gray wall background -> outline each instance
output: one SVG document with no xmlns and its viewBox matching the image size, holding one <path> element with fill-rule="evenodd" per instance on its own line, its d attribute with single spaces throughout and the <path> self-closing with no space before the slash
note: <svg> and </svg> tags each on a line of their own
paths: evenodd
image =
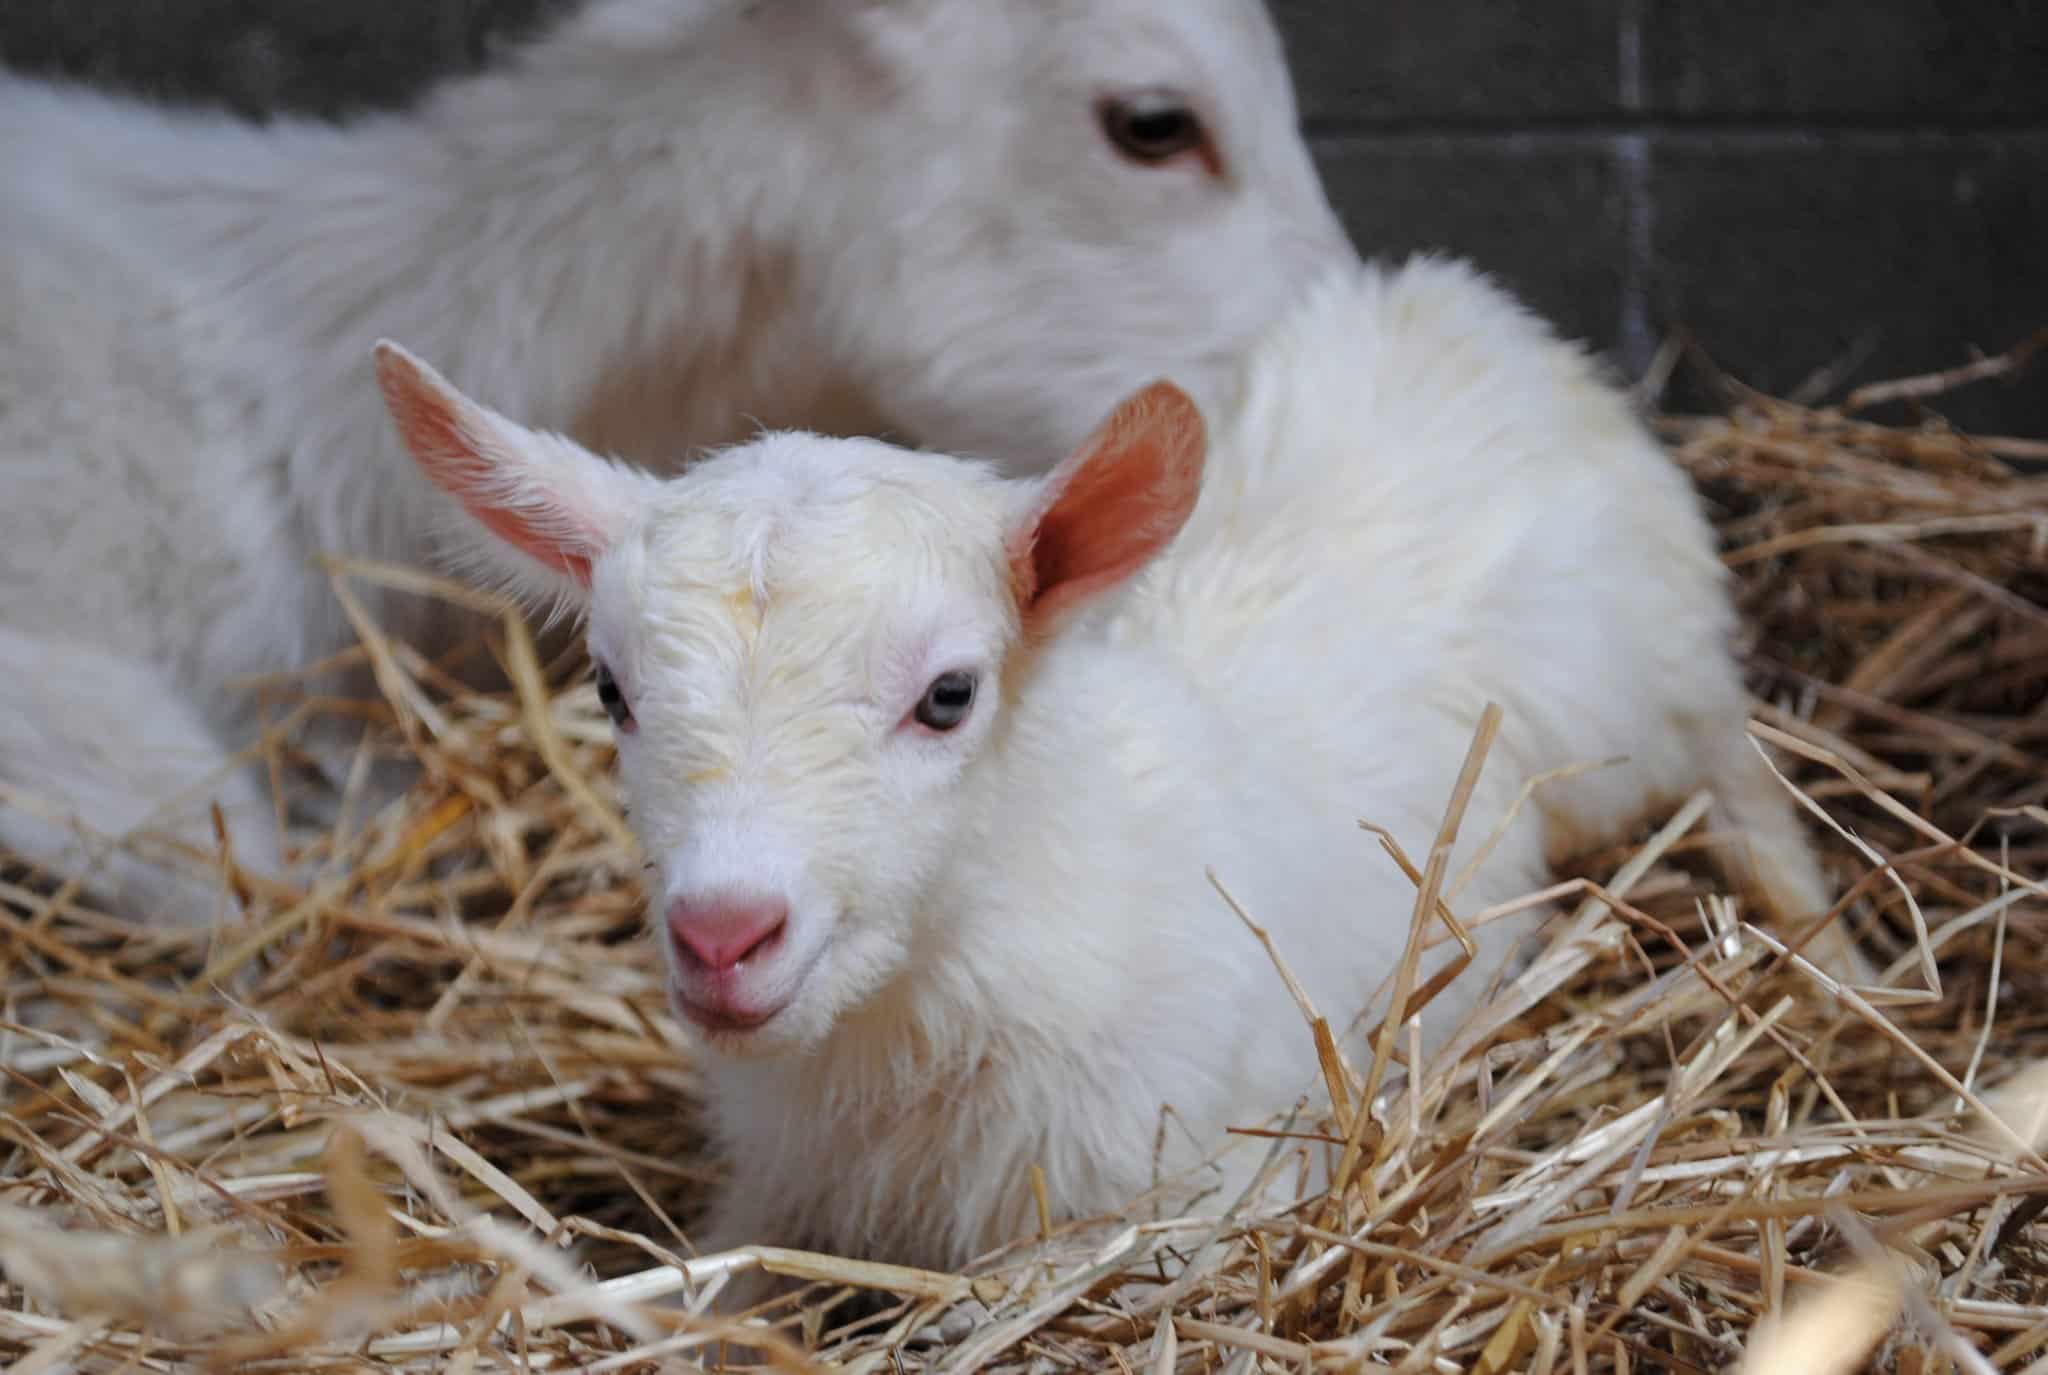
<svg viewBox="0 0 2048 1375">
<path fill-rule="evenodd" d="M 1734 377 L 1785 394 L 1825 367 L 1851 381 L 1943 367 L 2007 347 L 2048 323 L 2048 0 L 1274 0 L 1295 69 L 1306 127 L 1333 198 L 1360 247 L 1372 254 L 1442 247 L 1477 258 L 1570 332 L 1599 346 L 1631 377 L 1681 328 Z M 576 0 L 268 0 L 8 0 L 0 9 L 0 62 L 259 113 L 282 108 L 329 115 L 405 101 L 441 73 L 475 66 Z M 2048 434 L 2048 359 L 2017 383 L 1979 387 L 1939 403 L 1944 413 L 1978 430 Z"/>
</svg>

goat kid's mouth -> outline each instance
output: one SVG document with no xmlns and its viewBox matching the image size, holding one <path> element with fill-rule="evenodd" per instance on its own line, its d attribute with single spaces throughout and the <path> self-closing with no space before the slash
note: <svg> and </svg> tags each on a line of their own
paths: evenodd
<svg viewBox="0 0 2048 1375">
<path fill-rule="evenodd" d="M 712 970 L 686 951 L 671 949 L 670 1001 L 680 1017 L 715 1037 L 743 1038 L 767 1026 L 797 999 L 817 960 L 814 953 L 797 967 L 789 969 L 785 939 L 780 935 L 734 965 Z"/>
<path fill-rule="evenodd" d="M 699 1003 L 678 988 L 672 990 L 675 1003 L 682 1016 L 702 1030 L 714 1033 L 742 1035 L 768 1024 L 787 1002 L 763 1009 L 750 1009 L 740 1003 Z"/>
</svg>

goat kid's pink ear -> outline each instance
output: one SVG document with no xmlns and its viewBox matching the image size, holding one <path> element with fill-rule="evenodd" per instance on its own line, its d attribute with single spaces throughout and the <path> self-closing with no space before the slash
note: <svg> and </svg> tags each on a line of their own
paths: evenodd
<svg viewBox="0 0 2048 1375">
<path fill-rule="evenodd" d="M 587 590 L 593 561 L 609 548 L 631 516 L 632 477 L 565 438 L 530 430 L 469 399 L 428 365 L 390 341 L 380 341 L 373 349 L 378 385 L 403 441 L 425 475 L 495 537 L 549 572 Z"/>
<path fill-rule="evenodd" d="M 1109 590 L 1142 568 L 1175 537 L 1193 511 L 1200 492 L 1206 445 L 1204 421 L 1192 398 L 1171 382 L 1157 381 L 1123 401 L 1104 424 L 1046 478 L 1040 499 L 1011 541 L 1012 578 L 1027 627 L 1042 627 L 1066 610 Z"/>
</svg>

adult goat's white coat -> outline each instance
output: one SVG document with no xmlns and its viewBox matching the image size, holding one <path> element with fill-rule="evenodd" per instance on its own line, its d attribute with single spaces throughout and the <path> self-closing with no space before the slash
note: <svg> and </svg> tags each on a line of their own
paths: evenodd
<svg viewBox="0 0 2048 1375">
<path fill-rule="evenodd" d="M 781 433 L 730 450 L 664 484 L 478 408 L 395 348 L 379 364 L 390 408 L 425 469 L 502 538 L 477 540 L 476 556 L 516 586 L 584 604 L 680 1015 L 702 1029 L 713 1123 L 735 1166 L 714 1239 L 806 1245 L 946 1268 L 1029 1231 L 1034 1163 L 1062 1215 L 1114 1210 L 1149 1184 L 1164 1116 L 1168 1169 L 1290 1102 L 1316 1074 L 1311 1040 L 1273 967 L 1204 876 L 1212 871 L 1268 931 L 1321 1010 L 1342 1027 L 1396 968 L 1415 891 L 1357 820 L 1388 827 L 1411 856 L 1425 855 L 1486 701 L 1503 703 L 1507 721 L 1451 860 L 1455 874 L 1537 773 L 1627 755 L 1627 762 L 1541 791 L 1456 895 L 1465 914 L 1542 887 L 1550 852 L 1619 836 L 1657 804 L 1709 784 L 1754 852 L 1768 895 L 1796 915 L 1819 914 L 1825 890 L 1786 803 L 1747 741 L 1723 572 L 1689 483 L 1582 355 L 1461 264 L 1339 273 L 1261 344 L 1208 430 L 1187 395 L 1162 382 L 1139 394 L 1045 480 L 1021 481 L 874 443 Z M 1483 959 L 1424 1020 L 1469 1006 L 1509 936 L 1493 925 Z"/>
<path fill-rule="evenodd" d="M 407 338 L 478 396 L 637 460 L 670 462 L 768 423 L 909 437 L 1028 469 L 1144 378 L 1166 371 L 1202 383 L 1274 315 L 1314 268 L 1350 254 L 1303 148 L 1280 46 L 1259 0 L 596 0 L 501 71 L 449 83 L 416 110 L 333 127 L 290 119 L 260 126 L 22 79 L 0 83 L 0 650 L 0 777 L 115 834 L 147 820 L 179 783 L 203 784 L 254 731 L 238 676 L 300 667 L 346 646 L 351 635 L 314 554 L 422 559 L 441 506 L 377 418 L 363 358 L 380 334 Z M 217 782 L 245 861 L 274 864 L 278 841 L 256 779 L 239 773 Z M 0 808 L 0 844 L 60 861 L 70 833 L 21 809 Z M 150 879 L 133 897 L 169 917 L 209 916 L 215 899 Z M 436 633 L 419 601 L 366 594 L 385 627 L 418 642 Z M 315 742 L 331 771 L 348 742 Z"/>
</svg>

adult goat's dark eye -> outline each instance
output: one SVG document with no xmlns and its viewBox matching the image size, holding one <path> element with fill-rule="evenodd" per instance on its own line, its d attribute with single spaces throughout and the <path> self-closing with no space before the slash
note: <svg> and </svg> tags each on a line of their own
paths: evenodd
<svg viewBox="0 0 2048 1375">
<path fill-rule="evenodd" d="M 1102 104 L 1100 114 L 1103 131 L 1118 152 L 1143 164 L 1161 164 L 1204 145 L 1206 135 L 1201 122 L 1192 110 L 1170 101 L 1139 102 L 1111 99 Z"/>
<path fill-rule="evenodd" d="M 957 671 L 942 674 L 930 684 L 915 711 L 915 719 L 926 728 L 939 732 L 950 731 L 963 722 L 971 709 L 976 689 L 976 680 L 972 674 Z"/>
<path fill-rule="evenodd" d="M 595 670 L 597 695 L 616 728 L 622 731 L 631 731 L 635 724 L 631 710 L 610 671 L 606 665 L 599 661 Z"/>
</svg>

